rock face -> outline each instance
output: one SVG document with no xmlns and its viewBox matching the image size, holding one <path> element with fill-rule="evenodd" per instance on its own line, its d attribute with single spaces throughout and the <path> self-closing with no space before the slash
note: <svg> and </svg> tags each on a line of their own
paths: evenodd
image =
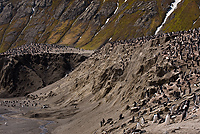
<svg viewBox="0 0 200 134">
<path fill-rule="evenodd" d="M 27 43 L 44 43 L 53 44 L 57 43 L 63 45 L 74 46 L 86 49 L 96 49 L 111 40 L 113 41 L 129 39 L 143 36 L 152 35 L 155 33 L 156 29 L 162 22 L 173 0 L 164 0 L 160 1 L 156 0 L 146 1 L 140 0 L 136 1 L 132 0 L 125 1 L 121 0 L 67 0 L 0 0 L 0 52 L 4 52 L 10 48 L 23 45 Z M 178 6 L 177 10 L 175 10 L 161 30 L 161 32 L 167 32 L 185 30 L 193 28 L 198 28 L 200 25 L 200 18 L 199 20 L 200 13 L 199 6 L 200 4 L 198 0 L 192 1 L 182 1 Z M 194 8 L 187 8 L 191 6 Z"/>
<path fill-rule="evenodd" d="M 50 84 L 51 84 L 64 77 L 75 68 L 82 62 L 88 57 L 86 57 L 80 54 L 72 53 L 55 54 L 51 53 L 44 53 L 42 54 L 37 54 L 33 55 L 29 54 L 11 56 L 1 55 L 0 58 L 0 75 L 1 79 L 0 84 L 1 85 L 0 90 L 0 97 L 15 97 L 27 95 L 29 93 L 37 90 Z"/>
<path fill-rule="evenodd" d="M 6 24 L 10 22 L 13 16 L 12 13 L 13 5 L 11 3 L 7 4 L 3 9 L 3 5 L 1 3 L 1 10 L 2 12 L 1 11 L 0 21 L 0 25 Z"/>
</svg>

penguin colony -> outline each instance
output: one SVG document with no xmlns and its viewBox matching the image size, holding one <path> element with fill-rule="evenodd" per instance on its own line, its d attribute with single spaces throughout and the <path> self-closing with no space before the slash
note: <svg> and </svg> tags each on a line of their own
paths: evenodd
<svg viewBox="0 0 200 134">
<path fill-rule="evenodd" d="M 171 65 L 168 67 L 164 67 L 161 65 L 156 65 L 156 69 L 159 73 L 157 74 L 161 77 L 167 72 L 171 72 L 175 74 L 173 78 L 167 81 L 156 82 L 152 82 L 150 86 L 153 86 L 155 88 L 155 92 L 152 93 L 152 89 L 148 87 L 143 89 L 143 97 L 139 101 L 132 104 L 127 104 L 126 110 L 130 110 L 130 114 L 132 118 L 126 119 L 126 117 L 121 114 L 119 116 L 119 120 L 124 120 L 121 126 L 115 127 L 115 125 L 108 126 L 108 123 L 103 119 L 100 124 L 101 129 L 103 133 L 109 133 L 113 132 L 117 129 L 122 128 L 124 134 L 139 133 L 145 132 L 145 128 L 149 123 L 153 123 L 169 125 L 175 123 L 182 122 L 189 119 L 191 117 L 195 117 L 195 113 L 200 110 L 199 108 L 200 102 L 200 28 L 186 31 L 174 32 L 139 38 L 122 41 L 110 42 L 110 49 L 120 45 L 127 48 L 129 48 L 125 46 L 133 46 L 136 48 L 141 46 L 147 43 L 152 43 L 152 46 L 161 47 L 162 51 L 158 53 L 155 57 L 163 57 L 164 62 Z M 164 39 L 165 46 L 162 44 L 161 39 Z M 134 127 L 129 127 L 131 124 L 134 124 Z M 126 61 L 131 61 L 125 59 L 124 64 L 126 64 L 125 60 Z M 112 119 L 114 123 L 118 123 Z"/>
<path fill-rule="evenodd" d="M 156 60 L 160 58 L 158 57 L 162 57 L 162 64 L 158 64 L 155 66 L 156 74 L 159 78 L 163 78 L 167 74 L 173 76 L 168 79 L 161 79 L 157 81 L 150 81 L 148 86 L 141 89 L 142 91 L 141 95 L 139 100 L 132 103 L 127 101 L 125 110 L 122 110 L 121 114 L 116 118 L 111 117 L 107 119 L 103 118 L 103 119 L 99 121 L 99 125 L 101 133 L 110 133 L 116 131 L 114 130 L 123 129 L 123 134 L 140 133 L 144 133 L 147 125 L 151 123 L 158 124 L 162 124 L 169 125 L 175 123 L 182 122 L 189 119 L 190 116 L 194 115 L 199 110 L 200 94 L 200 29 L 192 29 L 194 30 L 182 31 L 156 35 L 152 36 L 144 37 L 122 41 L 123 40 L 108 43 L 108 44 L 95 52 L 89 59 L 97 58 L 97 62 L 100 58 L 105 59 L 109 57 L 109 53 L 119 48 L 125 50 L 123 54 L 118 54 L 123 56 L 120 61 L 122 68 L 126 68 L 132 59 L 131 54 L 132 48 L 136 49 L 147 44 L 150 44 L 152 49 L 156 47 L 161 49 L 161 51 L 152 57 Z M 29 95 L 28 99 L 29 98 L 36 99 L 43 99 L 47 97 L 47 95 Z M 145 67 L 141 65 L 141 69 L 136 74 L 143 74 Z M 46 106 L 42 106 L 42 108 L 49 108 Z M 94 66 L 95 64 L 89 66 Z M 96 54 L 98 56 L 98 60 Z M 103 97 L 107 95 L 105 94 Z M 129 113 L 128 115 L 125 113 Z"/>
</svg>

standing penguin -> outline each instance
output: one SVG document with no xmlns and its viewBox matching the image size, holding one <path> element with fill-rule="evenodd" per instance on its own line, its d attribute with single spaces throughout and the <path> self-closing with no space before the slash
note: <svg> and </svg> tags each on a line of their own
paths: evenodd
<svg viewBox="0 0 200 134">
<path fill-rule="evenodd" d="M 199 105 L 200 101 L 200 96 L 199 94 L 196 98 L 195 104 L 198 105 Z"/>
<path fill-rule="evenodd" d="M 141 126 L 139 122 L 138 121 L 136 128 L 137 129 L 141 129 Z"/>
<path fill-rule="evenodd" d="M 157 114 L 154 114 L 153 121 L 153 123 L 156 123 L 158 119 Z"/>
<path fill-rule="evenodd" d="M 165 124 L 168 125 L 170 124 L 170 116 L 171 115 L 167 114 L 165 120 Z"/>
<path fill-rule="evenodd" d="M 161 119 L 160 113 L 158 112 L 157 114 L 157 118 L 160 119 Z"/>
<path fill-rule="evenodd" d="M 103 126 L 105 122 L 105 119 L 103 117 L 102 124 Z"/>
<path fill-rule="evenodd" d="M 137 105 L 137 104 L 134 100 L 133 106 L 136 107 Z"/>
<path fill-rule="evenodd" d="M 131 120 L 130 119 L 129 123 L 134 123 L 135 121 L 135 117 L 133 116 Z"/>
<path fill-rule="evenodd" d="M 182 114 L 181 122 L 185 119 L 187 115 L 186 116 L 187 113 L 185 109 Z"/>
<path fill-rule="evenodd" d="M 197 94 L 193 93 L 193 101 L 195 105 L 196 99 L 196 95 Z"/>
<path fill-rule="evenodd" d="M 102 127 L 103 126 L 103 122 L 101 120 L 100 122 L 100 126 Z"/>
<path fill-rule="evenodd" d="M 190 102 L 190 100 L 187 100 L 185 104 L 187 105 L 185 109 L 186 111 L 187 112 L 189 108 Z"/>
<path fill-rule="evenodd" d="M 122 114 L 120 114 L 119 119 L 120 120 L 124 119 L 124 118 Z"/>
<path fill-rule="evenodd" d="M 173 114 L 175 110 L 175 105 L 177 104 L 173 104 L 170 110 L 170 114 L 172 115 Z"/>
<path fill-rule="evenodd" d="M 142 125 L 145 124 L 145 121 L 143 117 L 141 117 L 140 121 Z"/>
</svg>

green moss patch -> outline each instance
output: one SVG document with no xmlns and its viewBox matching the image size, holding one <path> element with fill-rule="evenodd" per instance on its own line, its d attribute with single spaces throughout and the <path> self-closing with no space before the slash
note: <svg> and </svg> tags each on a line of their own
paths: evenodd
<svg viewBox="0 0 200 134">
<path fill-rule="evenodd" d="M 172 15 L 174 17 L 170 20 L 168 20 L 164 26 L 163 31 L 166 32 L 178 31 L 187 30 L 191 29 L 193 26 L 194 21 L 198 19 L 200 15 L 199 7 L 198 6 L 194 0 L 186 0 L 180 5 L 179 6 Z"/>
</svg>

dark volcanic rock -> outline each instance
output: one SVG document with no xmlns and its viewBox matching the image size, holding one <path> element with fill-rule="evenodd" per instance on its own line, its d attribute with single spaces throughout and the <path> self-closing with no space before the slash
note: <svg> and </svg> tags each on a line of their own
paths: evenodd
<svg viewBox="0 0 200 134">
<path fill-rule="evenodd" d="M 12 11 L 13 7 L 11 3 L 10 3 L 5 6 L 7 7 L 5 7 L 0 15 L 0 25 L 6 24 L 10 22 L 12 18 Z"/>
<path fill-rule="evenodd" d="M 96 13 L 100 5 L 100 2 L 98 1 L 93 1 L 95 2 L 91 2 L 91 3 L 87 8 L 86 12 L 85 12 L 80 16 L 79 20 L 86 21 L 91 19 Z"/>
<path fill-rule="evenodd" d="M 15 18 L 22 18 L 26 16 L 30 16 L 32 13 L 32 8 L 30 7 L 25 3 L 19 7 L 15 16 Z"/>
<path fill-rule="evenodd" d="M 1 2 L 0 4 L 0 14 L 2 12 L 3 8 L 3 4 Z"/>
<path fill-rule="evenodd" d="M 52 0 L 36 0 L 35 5 L 36 3 L 36 6 L 42 7 L 46 7 L 51 6 L 52 2 Z"/>
<path fill-rule="evenodd" d="M 59 19 L 59 18 L 63 13 L 66 7 L 68 6 L 69 2 L 70 1 L 62 1 L 62 2 L 57 8 L 55 12 L 54 17 L 55 19 Z"/>
<path fill-rule="evenodd" d="M 72 20 L 76 18 L 76 17 L 82 13 L 89 4 L 90 0 L 89 1 L 75 0 L 71 7 L 66 10 L 62 15 L 61 17 L 61 21 L 65 21 L 69 19 Z"/>
<path fill-rule="evenodd" d="M 56 81 L 60 79 L 70 72 L 76 67 L 83 61 L 87 58 L 86 57 L 78 54 L 68 53 L 64 54 L 39 54 L 33 55 L 29 54 L 11 57 L 9 56 L 4 56 L 4 55 L 0 57 L 0 73 L 1 79 L 0 83 L 1 87 L 0 96 L 2 97 L 23 96 L 29 93 L 39 89 Z"/>
</svg>

